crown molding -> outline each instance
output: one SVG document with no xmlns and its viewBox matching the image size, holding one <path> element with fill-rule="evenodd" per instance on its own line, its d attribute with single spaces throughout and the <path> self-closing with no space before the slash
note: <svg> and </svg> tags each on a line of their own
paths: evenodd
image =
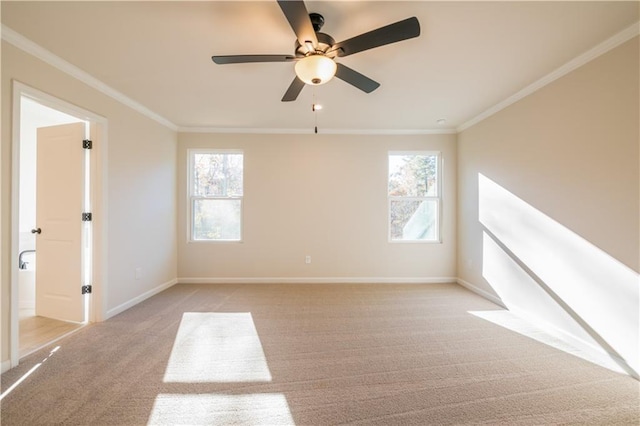
<svg viewBox="0 0 640 426">
<path fill-rule="evenodd" d="M 149 118 L 174 131 L 178 131 L 178 126 L 165 118 L 116 90 L 79 68 L 56 55 L 3 24 L 0 27 L 2 40 L 56 68 L 117 101 Z"/>
<path fill-rule="evenodd" d="M 582 66 L 633 38 L 640 34 L 640 21 L 639 21 L 573 59 L 540 79 L 478 115 L 457 127 L 456 130 L 459 133 L 495 114 L 505 108 L 513 104 Z"/>
<path fill-rule="evenodd" d="M 227 134 L 315 134 L 313 128 L 234 128 L 212 127 L 178 127 L 178 132 L 185 133 L 204 133 Z M 338 135 L 428 135 L 451 134 L 456 134 L 457 130 L 453 128 L 439 129 L 326 129 L 322 128 L 317 130 L 319 135 L 325 134 Z"/>
</svg>

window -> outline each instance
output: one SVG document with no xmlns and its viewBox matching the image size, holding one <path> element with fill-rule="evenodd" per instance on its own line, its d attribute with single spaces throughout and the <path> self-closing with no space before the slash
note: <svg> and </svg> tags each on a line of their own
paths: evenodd
<svg viewBox="0 0 640 426">
<path fill-rule="evenodd" d="M 420 242 L 440 242 L 439 221 L 441 204 L 440 185 L 440 154 L 432 152 L 390 152 L 388 158 L 388 193 L 389 225 L 389 240 L 393 242 L 411 241 Z"/>
<path fill-rule="evenodd" d="M 243 172 L 243 153 L 238 151 L 202 150 L 189 150 L 189 167 L 190 241 L 240 241 L 242 237 Z"/>
</svg>

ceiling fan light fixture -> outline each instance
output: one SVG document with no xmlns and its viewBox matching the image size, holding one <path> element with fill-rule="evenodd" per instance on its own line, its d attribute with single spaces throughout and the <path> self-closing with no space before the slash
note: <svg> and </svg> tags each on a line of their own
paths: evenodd
<svg viewBox="0 0 640 426">
<path fill-rule="evenodd" d="M 295 71 L 297 76 L 305 83 L 311 85 L 319 85 L 324 84 L 331 80 L 335 75 L 337 69 L 337 65 L 333 59 L 320 54 L 315 54 L 304 57 L 295 64 Z"/>
</svg>

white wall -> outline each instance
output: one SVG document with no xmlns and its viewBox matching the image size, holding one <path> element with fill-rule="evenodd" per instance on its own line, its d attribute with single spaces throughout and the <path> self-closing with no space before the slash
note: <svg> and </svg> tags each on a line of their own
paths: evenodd
<svg viewBox="0 0 640 426">
<path fill-rule="evenodd" d="M 363 278 L 369 281 L 412 281 L 445 280 L 455 276 L 456 147 L 454 135 L 388 136 L 344 135 L 258 135 L 180 134 L 178 160 L 179 209 L 178 220 L 179 279 L 183 282 L 208 282 L 217 280 L 258 281 L 273 279 L 280 281 L 356 281 Z M 189 148 L 243 149 L 245 154 L 244 233 L 243 243 L 225 243 L 187 242 L 186 153 Z M 433 150 L 442 152 L 444 163 L 442 244 L 404 243 L 388 243 L 387 219 L 387 152 L 404 150 Z M 305 255 L 311 255 L 312 264 L 305 264 Z"/>
<path fill-rule="evenodd" d="M 102 116 L 108 120 L 107 133 L 107 169 L 104 173 L 109 191 L 101 196 L 106 200 L 107 230 L 107 252 L 108 260 L 106 266 L 107 287 L 105 308 L 108 313 L 113 314 L 165 284 L 174 282 L 176 275 L 176 155 L 177 133 L 142 115 L 7 43 L 2 42 L 2 143 L 1 147 L 2 193 L 1 223 L 2 229 L 2 306 L 0 322 L 2 337 L 1 361 L 9 360 L 8 344 L 9 340 L 10 260 L 11 165 L 12 105 L 11 96 L 4 96 L 12 93 L 12 80 L 16 80 Z M 142 269 L 142 277 L 136 281 L 134 270 L 138 267 Z"/>
<path fill-rule="evenodd" d="M 631 40 L 458 135 L 458 202 L 458 275 L 465 284 L 499 298 L 511 309 L 519 311 L 572 338 L 623 359 L 638 373 L 640 360 L 638 349 L 638 273 L 640 269 L 639 228 L 639 92 L 638 37 Z"/>
</svg>

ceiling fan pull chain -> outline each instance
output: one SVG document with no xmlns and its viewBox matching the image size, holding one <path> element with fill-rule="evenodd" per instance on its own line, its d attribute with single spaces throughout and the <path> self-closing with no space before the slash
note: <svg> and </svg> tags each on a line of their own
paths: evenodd
<svg viewBox="0 0 640 426">
<path fill-rule="evenodd" d="M 314 122 L 315 126 L 314 129 L 314 133 L 317 134 L 318 133 L 317 118 L 317 110 L 315 96 L 315 87 L 313 87 L 312 96 L 312 110 L 314 114 Z"/>
</svg>

